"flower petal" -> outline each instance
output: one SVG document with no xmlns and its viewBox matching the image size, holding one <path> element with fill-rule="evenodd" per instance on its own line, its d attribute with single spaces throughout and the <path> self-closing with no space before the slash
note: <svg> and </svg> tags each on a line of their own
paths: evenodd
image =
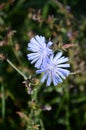
<svg viewBox="0 0 86 130">
<path fill-rule="evenodd" d="M 47 81 L 46 85 L 47 83 L 47 86 L 50 86 L 52 80 L 51 73 L 48 77 Z"/>
<path fill-rule="evenodd" d="M 29 60 L 30 60 L 34 59 L 38 57 L 39 59 L 39 54 L 37 53 L 30 53 L 32 54 L 28 54 L 27 56 Z"/>
<path fill-rule="evenodd" d="M 54 64 L 62 55 L 62 52 L 58 52 L 54 58 L 53 60 Z"/>
<path fill-rule="evenodd" d="M 70 59 L 66 58 L 60 57 L 62 58 L 58 59 L 57 64 L 60 64 L 68 61 Z"/>
<path fill-rule="evenodd" d="M 52 46 L 53 42 L 49 41 L 47 45 L 47 47 L 51 48 L 50 47 Z"/>
<path fill-rule="evenodd" d="M 35 64 L 36 69 L 37 68 L 40 68 L 42 62 L 42 58 L 39 58 Z"/>
<path fill-rule="evenodd" d="M 30 60 L 31 60 L 31 64 L 35 63 L 35 67 L 38 68 L 46 62 L 47 62 L 47 61 L 51 54 L 53 54 L 53 53 L 52 49 L 49 48 L 45 42 L 45 37 L 36 35 L 35 37 L 30 40 L 30 43 L 28 43 L 28 48 L 27 49 L 33 53 L 27 55 L 29 61 Z M 51 42 L 47 43 L 50 45 L 51 45 Z"/>
<path fill-rule="evenodd" d="M 66 69 L 58 68 L 58 71 L 62 73 L 65 77 L 69 75 L 70 73 L 70 71 Z"/>
<path fill-rule="evenodd" d="M 65 68 L 70 67 L 70 64 L 58 64 L 57 67 L 61 67 Z"/>
<path fill-rule="evenodd" d="M 42 78 L 41 81 L 43 84 L 44 82 L 47 78 L 48 74 L 47 71 Z"/>
</svg>

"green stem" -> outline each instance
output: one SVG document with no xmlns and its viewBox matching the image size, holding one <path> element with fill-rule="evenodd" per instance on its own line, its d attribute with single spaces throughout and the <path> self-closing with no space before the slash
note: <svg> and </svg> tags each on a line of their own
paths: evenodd
<svg viewBox="0 0 86 130">
<path fill-rule="evenodd" d="M 5 60 L 18 72 L 26 81 L 27 79 L 27 78 L 16 66 L 8 59 Z"/>
<path fill-rule="evenodd" d="M 69 119 L 70 115 L 69 106 L 69 101 L 70 95 L 69 88 L 67 88 L 66 92 L 65 95 L 66 93 L 66 98 L 67 104 L 65 109 L 66 113 L 66 117 L 67 125 L 66 123 L 67 127 L 67 128 L 65 129 L 70 130 L 70 124 Z"/>
<path fill-rule="evenodd" d="M 17 54 L 14 49 L 12 40 L 12 36 L 9 37 L 9 42 L 11 46 L 13 52 L 16 58 L 21 65 L 21 61 L 17 55 Z"/>
<path fill-rule="evenodd" d="M 5 114 L 5 98 L 4 87 L 5 86 L 1 85 L 1 89 L 2 97 L 2 118 L 4 122 Z"/>
<path fill-rule="evenodd" d="M 41 130 L 45 130 L 44 125 L 42 119 L 40 119 Z"/>
</svg>

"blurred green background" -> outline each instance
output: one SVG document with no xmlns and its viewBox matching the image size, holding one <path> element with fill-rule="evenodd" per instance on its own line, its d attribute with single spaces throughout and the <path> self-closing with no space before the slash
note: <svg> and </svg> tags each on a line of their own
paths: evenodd
<svg viewBox="0 0 86 130">
<path fill-rule="evenodd" d="M 27 48 L 28 43 L 33 36 L 38 34 L 45 36 L 47 40 L 51 37 L 51 40 L 56 42 L 59 41 L 63 45 L 73 43 L 75 46 L 69 48 L 64 51 L 65 55 L 69 56 L 71 67 L 70 71 L 75 73 L 69 76 L 63 83 L 55 87 L 52 85 L 48 88 L 44 83 L 40 88 L 37 97 L 37 101 L 42 105 L 48 104 L 53 108 L 49 111 L 43 110 L 37 110 L 40 114 L 36 115 L 37 121 L 41 119 L 42 123 L 40 122 L 41 125 L 40 130 L 81 130 L 86 130 L 86 1 L 84 0 L 25 0 L 0 0 L 0 55 L 5 54 L 12 62 L 15 65 L 26 75 L 29 77 L 29 75 L 34 75 L 35 71 L 34 65 L 31 65 L 27 58 L 28 53 Z M 0 60 L 0 130 L 24 130 L 26 129 L 26 125 L 24 121 L 21 117 L 17 112 L 24 112 L 27 116 L 30 111 L 30 106 L 28 106 L 28 102 L 31 101 L 31 95 L 28 95 L 26 91 L 25 85 L 22 83 L 24 80 L 6 61 Z M 39 128 L 34 128 L 30 130 L 35 130 Z M 56 46 L 58 49 L 58 45 L 55 44 L 55 48 Z"/>
</svg>

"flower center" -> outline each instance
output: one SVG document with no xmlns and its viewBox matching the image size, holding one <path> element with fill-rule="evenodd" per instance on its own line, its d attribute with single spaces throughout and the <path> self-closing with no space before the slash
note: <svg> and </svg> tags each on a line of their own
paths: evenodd
<svg viewBox="0 0 86 130">
<path fill-rule="evenodd" d="M 51 62 L 52 63 L 48 64 L 47 69 L 50 71 L 55 71 L 56 66 Z"/>
<path fill-rule="evenodd" d="M 42 48 L 40 52 L 42 55 L 42 56 L 46 56 L 47 54 L 47 49 L 46 48 Z"/>
</svg>

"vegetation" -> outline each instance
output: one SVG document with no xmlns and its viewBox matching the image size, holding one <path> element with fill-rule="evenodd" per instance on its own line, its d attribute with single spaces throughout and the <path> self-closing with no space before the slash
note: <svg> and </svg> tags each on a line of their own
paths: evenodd
<svg viewBox="0 0 86 130">
<path fill-rule="evenodd" d="M 86 0 L 79 1 L 81 0 L 33 0 L 35 1 L 29 0 L 0 0 L 0 129 L 7 130 L 5 129 L 12 130 L 58 130 L 77 130 L 77 129 L 81 130 L 85 130 L 86 126 L 86 68 L 85 70 L 86 62 L 86 6 Z M 54 44 L 53 48 L 57 51 L 62 50 L 65 56 L 69 57 L 70 61 L 70 69 L 71 73 L 69 77 L 60 84 L 56 86 L 51 85 L 50 87 L 46 87 L 46 83 L 42 84 L 40 82 L 40 75 L 34 76 L 36 70 L 32 64 L 28 61 L 27 56 L 28 53 L 27 46 L 31 38 L 36 35 L 40 35 L 45 36 L 47 40 L 51 40 Z"/>
</svg>

